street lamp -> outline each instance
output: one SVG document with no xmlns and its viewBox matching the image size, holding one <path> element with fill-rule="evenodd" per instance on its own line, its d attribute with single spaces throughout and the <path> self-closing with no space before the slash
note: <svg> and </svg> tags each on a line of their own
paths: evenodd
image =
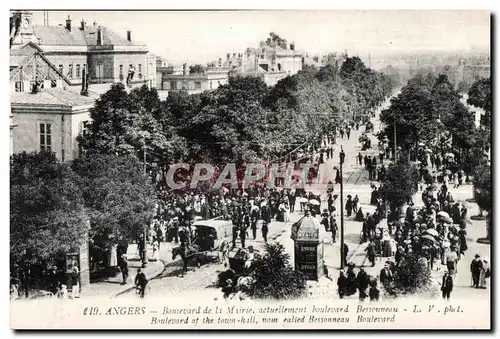
<svg viewBox="0 0 500 339">
<path fill-rule="evenodd" d="M 347 254 L 348 253 L 344 253 L 344 216 L 343 193 L 343 165 L 345 158 L 345 154 L 343 150 L 343 147 L 341 145 L 341 152 L 339 153 L 340 167 L 340 205 L 341 203 L 340 210 L 341 217 L 340 224 L 341 222 L 340 237 L 340 261 L 341 259 L 340 268 L 343 269 L 344 267 L 345 259 L 344 259 Z"/>
</svg>

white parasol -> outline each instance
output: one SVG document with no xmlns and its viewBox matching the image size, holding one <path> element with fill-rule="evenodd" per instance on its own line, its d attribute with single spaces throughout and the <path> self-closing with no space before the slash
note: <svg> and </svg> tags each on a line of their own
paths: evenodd
<svg viewBox="0 0 500 339">
<path fill-rule="evenodd" d="M 308 202 L 312 205 L 318 206 L 322 204 L 317 200 L 316 200 L 313 199 Z"/>
<path fill-rule="evenodd" d="M 448 219 L 449 218 L 450 218 L 449 214 L 447 212 L 441 211 L 439 212 L 438 212 L 437 216 Z"/>
<path fill-rule="evenodd" d="M 435 237 L 439 237 L 439 233 L 434 229 L 428 229 L 424 231 L 424 234 L 428 234 L 433 236 Z"/>
</svg>

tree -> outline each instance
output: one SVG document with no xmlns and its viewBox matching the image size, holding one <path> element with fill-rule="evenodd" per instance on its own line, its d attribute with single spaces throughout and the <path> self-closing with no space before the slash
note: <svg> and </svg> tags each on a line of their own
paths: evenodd
<svg viewBox="0 0 500 339">
<path fill-rule="evenodd" d="M 287 41 L 279 36 L 279 35 L 273 32 L 272 31 L 269 35 L 269 36 L 266 41 L 266 45 L 270 46 L 271 47 L 278 46 L 284 49 L 287 49 Z"/>
<path fill-rule="evenodd" d="M 491 238 L 491 214 L 492 204 L 491 195 L 492 191 L 491 178 L 491 167 L 488 165 L 483 165 L 476 168 L 474 175 L 473 181 L 474 189 L 474 197 L 481 211 L 487 211 L 488 215 L 487 228 L 487 239 L 490 240 Z"/>
<path fill-rule="evenodd" d="M 401 91 L 397 97 L 391 99 L 391 104 L 389 108 L 383 111 L 380 116 L 381 120 L 386 126 L 380 137 L 387 137 L 390 145 L 394 145 L 394 125 L 396 125 L 396 130 L 397 146 L 402 148 L 403 153 L 409 154 L 411 150 L 415 149 L 418 142 L 432 140 L 437 134 L 437 117 L 434 112 L 431 93 L 430 91 L 419 83 L 410 81 Z"/>
<path fill-rule="evenodd" d="M 290 255 L 286 253 L 282 244 L 276 243 L 274 244 L 265 244 L 265 256 L 254 261 L 255 269 L 252 275 L 255 280 L 250 295 L 256 298 L 269 299 L 267 298 L 282 300 L 296 298 L 302 296 L 306 288 L 306 278 L 299 272 L 294 270 L 290 263 Z"/>
<path fill-rule="evenodd" d="M 11 263 L 21 266 L 37 267 L 42 270 L 55 264 L 58 260 L 63 259 L 66 253 L 78 250 L 80 245 L 86 241 L 87 223 L 87 215 L 84 209 L 84 202 L 79 188 L 76 184 L 76 176 L 67 165 L 59 163 L 54 153 L 44 151 L 39 153 L 22 153 L 12 155 L 10 185 L 10 247 Z"/>
<path fill-rule="evenodd" d="M 112 85 L 110 90 L 101 96 L 90 111 L 92 121 L 89 126 L 87 135 L 76 138 L 87 153 L 108 154 L 133 154 L 138 156 L 142 159 L 146 156 L 146 163 L 167 163 L 172 161 L 176 154 L 182 153 L 179 149 L 182 145 L 175 137 L 173 130 L 167 130 L 158 122 L 157 117 L 162 115 L 161 111 L 165 109 L 158 97 L 156 89 L 148 89 L 146 85 L 127 93 L 122 83 Z"/>
<path fill-rule="evenodd" d="M 199 64 L 195 64 L 197 65 L 189 66 L 189 74 L 203 74 L 206 68 Z"/>
<path fill-rule="evenodd" d="M 385 179 L 380 188 L 380 193 L 384 200 L 396 206 L 401 206 L 407 203 L 417 191 L 418 176 L 418 171 L 415 166 L 411 165 L 404 157 L 399 159 L 396 163 L 389 165 Z"/>
<path fill-rule="evenodd" d="M 388 297 L 402 297 L 413 294 L 413 295 L 417 294 L 421 296 L 425 295 L 431 297 L 435 297 L 438 293 L 437 285 L 432 283 L 431 273 L 425 259 L 414 253 L 410 254 L 407 254 L 394 269 L 392 281 L 384 287 Z"/>
<path fill-rule="evenodd" d="M 476 107 L 482 108 L 485 112 L 486 118 L 486 127 L 490 124 L 489 118 L 491 114 L 491 78 L 482 78 L 474 83 L 469 90 L 468 95 L 467 103 Z"/>
<path fill-rule="evenodd" d="M 250 161 L 263 157 L 263 142 L 266 138 L 266 110 L 262 107 L 262 102 L 268 91 L 266 84 L 258 78 L 252 77 L 236 77 L 230 79 L 228 84 L 219 87 L 211 92 L 203 93 L 200 98 L 201 102 L 196 111 L 179 129 L 179 134 L 186 139 L 196 152 L 199 160 L 212 159 L 221 163 Z"/>
<path fill-rule="evenodd" d="M 112 244 L 116 244 L 120 239 L 130 241 L 140 234 L 145 224 L 149 223 L 155 212 L 155 193 L 150 181 L 143 173 L 143 167 L 134 155 L 122 155 L 88 154 L 72 162 L 72 168 L 79 175 L 77 183 L 82 194 L 85 205 L 89 213 L 91 226 L 90 237 L 94 249 L 103 252 L 107 250 Z"/>
</svg>

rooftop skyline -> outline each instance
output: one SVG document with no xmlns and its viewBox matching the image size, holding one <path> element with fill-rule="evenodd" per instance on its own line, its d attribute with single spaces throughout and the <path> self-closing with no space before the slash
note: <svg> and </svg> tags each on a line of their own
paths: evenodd
<svg viewBox="0 0 500 339">
<path fill-rule="evenodd" d="M 161 56 L 171 63 L 201 63 L 225 57 L 226 53 L 241 53 L 248 47 L 258 47 L 259 41 L 266 39 L 270 32 L 274 32 L 291 42 L 295 42 L 296 48 L 307 52 L 311 55 L 346 51 L 351 55 L 366 56 L 369 52 L 373 57 L 390 54 L 418 52 L 462 52 L 474 49 L 490 52 L 490 12 L 475 10 L 464 11 L 448 10 L 444 11 L 430 10 L 367 11 L 325 10 L 297 11 L 194 11 L 190 12 L 148 11 L 49 11 L 49 25 L 56 26 L 64 23 L 69 14 L 73 21 L 72 25 L 78 27 L 83 18 L 90 26 L 95 20 L 98 24 L 108 27 L 125 38 L 127 29 L 132 31 L 132 41 L 145 43 L 152 53 Z M 41 26 L 44 22 L 42 11 L 34 11 L 34 23 Z"/>
</svg>

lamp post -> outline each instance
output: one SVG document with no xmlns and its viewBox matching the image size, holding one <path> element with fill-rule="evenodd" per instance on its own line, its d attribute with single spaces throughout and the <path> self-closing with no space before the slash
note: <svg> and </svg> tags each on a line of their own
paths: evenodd
<svg viewBox="0 0 500 339">
<path fill-rule="evenodd" d="M 143 238 L 143 253 L 142 268 L 146 267 L 148 263 L 147 250 L 147 233 L 148 225 L 144 223 Z M 144 137 L 143 139 L 143 166 L 144 174 L 145 178 L 147 176 L 146 157 L 146 142 Z"/>
<path fill-rule="evenodd" d="M 340 244 L 340 253 L 341 264 L 340 266 L 342 270 L 344 267 L 346 253 L 344 253 L 344 216 L 343 193 L 343 165 L 345 158 L 345 154 L 341 145 L 341 151 L 339 155 L 340 161 L 340 191 L 341 215 Z"/>
</svg>

